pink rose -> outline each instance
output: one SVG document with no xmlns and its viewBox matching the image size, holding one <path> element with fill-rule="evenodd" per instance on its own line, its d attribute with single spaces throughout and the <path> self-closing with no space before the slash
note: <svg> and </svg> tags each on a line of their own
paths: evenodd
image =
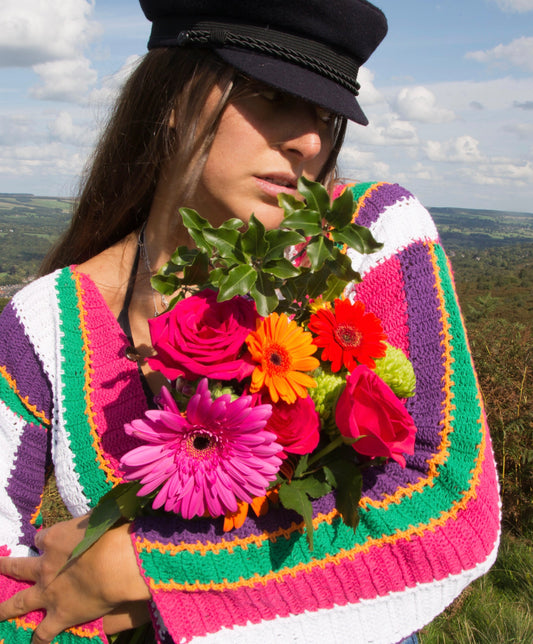
<svg viewBox="0 0 533 644">
<path fill-rule="evenodd" d="M 148 359 L 150 366 L 172 380 L 182 376 L 192 381 L 202 376 L 214 379 L 228 380 L 235 379 L 241 380 L 251 374 L 254 367 L 243 347 L 245 339 L 251 331 L 255 330 L 257 316 L 254 301 L 238 296 L 223 302 L 216 302 L 217 294 L 212 289 L 206 289 L 181 301 L 171 310 L 149 321 L 152 344 L 157 353 L 155 357 Z"/>
<path fill-rule="evenodd" d="M 388 385 L 366 366 L 361 365 L 356 367 L 348 377 L 346 386 L 338 401 L 336 408 L 336 422 L 341 434 L 347 437 L 360 438 L 353 446 L 357 452 L 372 457 L 389 457 L 398 462 L 404 468 L 406 464 L 404 453 L 413 454 L 416 429 L 413 419 Z"/>
<path fill-rule="evenodd" d="M 278 443 L 283 446 L 285 452 L 297 454 L 307 454 L 312 452 L 316 447 L 319 441 L 319 434 L 320 420 L 311 396 L 304 398 L 298 397 L 295 403 L 289 404 L 282 401 L 272 405 L 272 414 L 264 428 L 276 434 Z"/>
</svg>

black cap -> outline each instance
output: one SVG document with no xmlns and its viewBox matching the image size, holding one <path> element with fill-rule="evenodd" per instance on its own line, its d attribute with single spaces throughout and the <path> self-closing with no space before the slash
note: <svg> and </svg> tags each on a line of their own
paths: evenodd
<svg viewBox="0 0 533 644">
<path fill-rule="evenodd" d="M 225 61 L 250 77 L 309 101 L 366 126 L 368 122 L 356 99 L 359 88 L 357 72 L 387 34 L 387 21 L 381 10 L 365 0 L 139 0 L 147 18 L 153 23 L 148 48 L 167 47 L 201 47 L 211 49 Z"/>
</svg>

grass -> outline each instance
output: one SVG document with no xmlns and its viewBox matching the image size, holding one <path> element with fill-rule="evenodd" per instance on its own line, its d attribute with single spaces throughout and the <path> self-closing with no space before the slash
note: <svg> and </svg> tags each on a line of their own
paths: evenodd
<svg viewBox="0 0 533 644">
<path fill-rule="evenodd" d="M 529 538 L 519 538 L 504 533 L 497 560 L 489 573 L 474 583 L 441 615 L 421 631 L 419 638 L 421 644 L 525 644 L 533 642 L 533 541 Z"/>
</svg>

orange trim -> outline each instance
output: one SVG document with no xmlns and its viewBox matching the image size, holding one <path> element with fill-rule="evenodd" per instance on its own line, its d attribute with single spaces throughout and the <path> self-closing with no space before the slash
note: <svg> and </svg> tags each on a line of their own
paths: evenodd
<svg viewBox="0 0 533 644">
<path fill-rule="evenodd" d="M 37 411 L 37 407 L 29 403 L 29 396 L 22 397 L 16 383 L 16 381 L 7 371 L 6 366 L 0 366 L 0 375 L 2 375 L 7 382 L 10 387 L 17 396 L 22 403 L 26 408 L 31 413 L 37 418 L 41 420 L 44 424 L 49 426 L 51 422 L 46 416 L 43 411 Z"/>
</svg>

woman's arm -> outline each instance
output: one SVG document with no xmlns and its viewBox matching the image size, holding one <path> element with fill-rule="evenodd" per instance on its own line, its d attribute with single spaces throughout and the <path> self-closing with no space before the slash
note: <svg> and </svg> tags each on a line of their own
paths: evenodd
<svg viewBox="0 0 533 644">
<path fill-rule="evenodd" d="M 150 593 L 138 570 L 129 534 L 129 524 L 124 524 L 109 531 L 93 546 L 71 564 L 65 566 L 72 551 L 84 536 L 88 518 L 87 516 L 60 523 L 37 533 L 34 543 L 42 553 L 39 557 L 10 557 L 0 558 L 0 573 L 16 580 L 31 581 L 32 585 L 12 596 L 0 605 L 0 621 L 43 610 L 47 613 L 34 630 L 32 644 L 49 644 L 59 633 L 76 624 L 83 624 L 109 614 L 104 625 L 106 633 L 114 633 L 143 623 L 149 619 L 147 602 L 150 598 Z"/>
</svg>

